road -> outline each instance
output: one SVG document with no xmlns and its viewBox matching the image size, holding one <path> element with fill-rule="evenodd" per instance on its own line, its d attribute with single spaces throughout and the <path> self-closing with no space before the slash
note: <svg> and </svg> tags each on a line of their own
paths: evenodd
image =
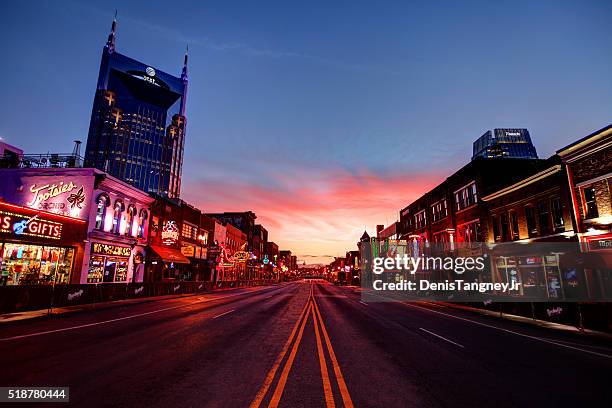
<svg viewBox="0 0 612 408">
<path fill-rule="evenodd" d="M 459 311 L 439 305 L 416 303 L 362 303 L 359 288 L 337 287 L 322 281 L 303 281 L 283 285 L 227 291 L 199 296 L 171 299 L 72 315 L 48 320 L 0 325 L 0 386 L 70 386 L 70 405 L 88 407 L 116 406 L 131 407 L 352 407 L 519 407 L 612 406 L 609 381 L 612 370 L 612 345 L 557 332 Z"/>
</svg>

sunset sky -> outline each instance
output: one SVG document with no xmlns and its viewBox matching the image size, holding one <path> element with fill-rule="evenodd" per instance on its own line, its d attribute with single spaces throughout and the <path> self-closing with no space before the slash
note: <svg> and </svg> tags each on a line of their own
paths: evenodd
<svg viewBox="0 0 612 408">
<path fill-rule="evenodd" d="M 282 249 L 291 249 L 305 262 L 324 262 L 353 248 L 365 228 L 372 233 L 376 224 L 396 221 L 399 210 L 471 158 L 471 143 L 487 129 L 498 127 L 528 127 L 540 156 L 545 158 L 564 145 L 612 122 L 612 48 L 612 2 L 489 2 L 336 2 L 180 2 L 100 2 L 35 1 L 4 3 L 0 38 L 3 60 L 1 65 L 0 138 L 31 153 L 72 150 L 72 140 L 86 140 L 101 53 L 116 7 L 118 11 L 117 51 L 178 76 L 186 44 L 190 50 L 187 139 L 182 198 L 207 212 L 252 210 Z"/>
</svg>

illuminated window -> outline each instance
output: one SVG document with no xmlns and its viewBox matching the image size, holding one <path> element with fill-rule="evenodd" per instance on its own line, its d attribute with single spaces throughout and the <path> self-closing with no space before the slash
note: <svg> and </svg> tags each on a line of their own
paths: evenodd
<svg viewBox="0 0 612 408">
<path fill-rule="evenodd" d="M 565 230 L 565 225 L 563 215 L 563 208 L 561 200 L 559 197 L 551 199 L 551 209 L 552 213 L 553 225 L 555 232 L 560 232 Z"/>
<path fill-rule="evenodd" d="M 533 206 L 526 206 L 525 209 L 525 213 L 528 232 L 529 237 L 537 236 L 538 232 L 536 223 L 535 212 Z"/>
<path fill-rule="evenodd" d="M 585 211 L 585 219 L 597 218 L 599 216 L 598 209 L 595 196 L 595 189 L 593 185 L 583 188 L 584 203 Z"/>
<path fill-rule="evenodd" d="M 435 222 L 440 220 L 444 218 L 448 215 L 447 200 L 445 199 L 437 202 L 431 206 L 432 210 L 432 222 Z"/>
<path fill-rule="evenodd" d="M 125 208 L 124 202 L 118 199 L 115 203 L 114 207 L 113 216 L 112 227 L 112 231 L 115 235 L 120 233 L 120 228 L 122 213 L 124 212 Z"/>
<path fill-rule="evenodd" d="M 457 211 L 461 210 L 476 204 L 477 200 L 477 193 L 476 186 L 475 182 L 473 182 L 459 190 L 454 193 L 455 199 L 455 204 Z"/>
<path fill-rule="evenodd" d="M 100 194 L 97 199 L 97 204 L 95 224 L 95 229 L 101 230 L 104 226 L 104 220 L 106 209 L 110 204 L 110 198 L 105 194 Z"/>
<path fill-rule="evenodd" d="M 137 214 L 137 210 L 135 206 L 131 204 L 128 208 L 126 220 L 126 224 L 125 235 L 127 236 L 132 235 L 132 229 L 134 221 L 135 218 Z"/>
<path fill-rule="evenodd" d="M 510 223 L 512 240 L 518 240 L 519 238 L 519 228 L 518 215 L 517 213 L 513 211 L 514 212 L 510 212 Z"/>
<path fill-rule="evenodd" d="M 141 208 L 139 216 L 138 231 L 138 235 L 137 233 L 138 238 L 144 238 L 145 236 L 145 227 L 148 216 L 148 214 L 146 210 Z"/>
<path fill-rule="evenodd" d="M 425 209 L 415 214 L 415 228 L 421 228 L 425 226 L 427 222 Z"/>
</svg>

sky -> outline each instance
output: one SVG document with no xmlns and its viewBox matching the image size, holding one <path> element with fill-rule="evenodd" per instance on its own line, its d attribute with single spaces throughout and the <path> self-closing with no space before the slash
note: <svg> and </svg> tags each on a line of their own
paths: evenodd
<svg viewBox="0 0 612 408">
<path fill-rule="evenodd" d="M 282 249 L 290 249 L 307 263 L 325 262 L 354 248 L 365 228 L 372 234 L 376 225 L 395 222 L 401 209 L 470 160 L 472 142 L 488 129 L 503 127 L 528 127 L 540 157 L 546 158 L 560 148 L 612 122 L 612 1 L 434 1 L 268 2 L 187 1 L 177 2 L 106 1 L 65 1 L 6 2 L 1 5 L 0 46 L 3 56 L 0 66 L 0 138 L 31 153 L 71 151 L 75 139 L 86 141 L 101 53 L 114 13 L 118 9 L 117 51 L 169 73 L 180 74 L 185 46 L 189 46 L 189 91 L 187 103 L 187 132 L 182 198 L 207 212 L 252 210 Z"/>
</svg>

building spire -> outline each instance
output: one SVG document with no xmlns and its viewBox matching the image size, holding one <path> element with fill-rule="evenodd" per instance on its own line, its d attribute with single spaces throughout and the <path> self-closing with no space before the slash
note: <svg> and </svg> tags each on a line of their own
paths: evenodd
<svg viewBox="0 0 612 408">
<path fill-rule="evenodd" d="M 117 10 L 115 10 L 115 15 L 112 23 L 111 30 L 110 35 L 109 33 L 108 39 L 106 45 L 106 47 L 110 53 L 114 52 L 115 48 L 115 37 L 117 21 Z"/>
<path fill-rule="evenodd" d="M 188 63 L 188 46 L 187 44 L 184 56 L 184 65 L 182 70 L 181 79 L 186 80 L 187 80 L 188 74 L 188 67 L 187 69 Z"/>
</svg>

